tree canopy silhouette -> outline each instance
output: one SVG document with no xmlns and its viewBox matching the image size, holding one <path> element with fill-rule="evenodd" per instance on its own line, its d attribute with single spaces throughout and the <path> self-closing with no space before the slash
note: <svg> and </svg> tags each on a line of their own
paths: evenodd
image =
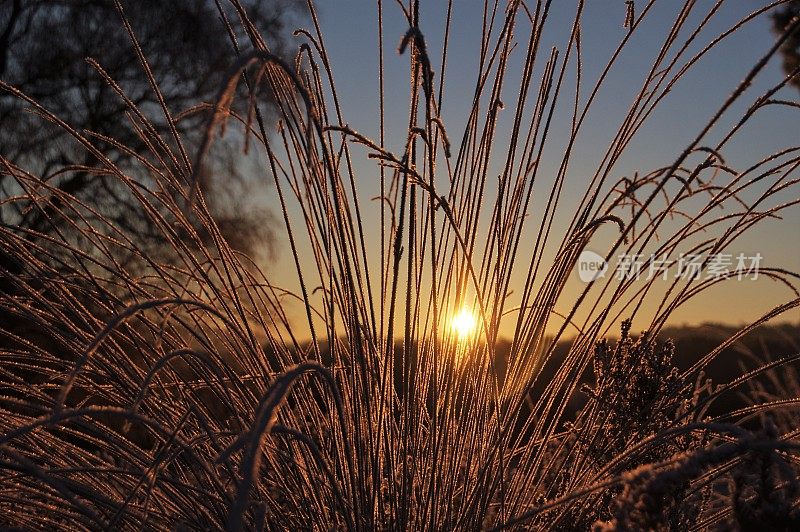
<svg viewBox="0 0 800 532">
<path fill-rule="evenodd" d="M 114 0 L 14 0 L 0 2 L 0 78 L 29 96 L 78 131 L 91 131 L 106 155 L 122 166 L 135 154 L 145 153 L 148 147 L 132 121 L 125 118 L 130 109 L 88 57 L 96 62 L 163 134 L 170 126 L 161 111 L 159 99 L 148 79 L 135 47 L 139 46 L 163 97 L 163 102 L 174 116 L 201 102 L 212 102 L 237 53 L 231 39 L 243 37 L 245 24 L 238 9 L 213 0 L 139 0 L 120 3 L 130 27 L 126 27 Z M 0 90 L 0 155 L 6 164 L 13 162 L 64 193 L 80 198 L 114 220 L 121 229 L 148 241 L 148 226 L 140 224 L 139 204 L 109 176 L 89 170 L 98 163 L 61 128 L 43 119 L 16 96 Z M 240 190 L 242 166 L 218 148 L 214 159 L 216 179 L 203 179 L 204 187 L 215 187 L 208 203 L 219 225 L 234 247 L 248 251 L 267 236 L 266 211 L 242 206 Z M 62 223 L 51 218 L 58 209 L 38 206 L 24 200 L 25 193 L 0 164 L 0 221 L 7 227 L 28 231 L 30 239 L 46 234 Z M 282 54 L 290 37 L 286 29 L 306 13 L 305 3 L 297 0 L 242 0 L 236 2 L 275 53 Z M 207 114 L 195 113 L 176 121 L 180 136 L 190 143 L 199 139 Z M 115 139 L 130 152 L 102 140 L 103 136 Z M 269 110 L 270 94 L 260 94 L 260 101 Z M 150 242 L 156 253 L 159 242 Z M 226 186 L 214 186 L 223 180 Z"/>
<path fill-rule="evenodd" d="M 783 67 L 788 76 L 795 73 L 800 66 L 800 31 L 795 30 L 791 36 L 787 39 L 781 48 L 781 52 L 783 57 Z M 772 16 L 773 24 L 773 29 L 777 35 L 781 35 L 792 22 L 795 18 L 800 17 L 800 0 L 790 0 L 784 7 L 774 12 Z M 789 83 L 800 90 L 800 76 L 795 75 Z"/>
</svg>

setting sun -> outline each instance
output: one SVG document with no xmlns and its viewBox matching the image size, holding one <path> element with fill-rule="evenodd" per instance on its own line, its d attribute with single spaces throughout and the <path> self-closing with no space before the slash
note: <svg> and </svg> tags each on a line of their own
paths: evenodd
<svg viewBox="0 0 800 532">
<path fill-rule="evenodd" d="M 458 339 L 458 340 L 463 341 L 471 337 L 475 332 L 477 328 L 477 318 L 471 310 L 463 307 L 458 313 L 453 316 L 451 323 L 451 329 Z"/>
<path fill-rule="evenodd" d="M 800 531 L 800 123 L 800 106 L 800 0 L 302 0 L 0 0 L 0 457 L 0 530 L 100 529 L 281 530 L 794 530 Z"/>
</svg>

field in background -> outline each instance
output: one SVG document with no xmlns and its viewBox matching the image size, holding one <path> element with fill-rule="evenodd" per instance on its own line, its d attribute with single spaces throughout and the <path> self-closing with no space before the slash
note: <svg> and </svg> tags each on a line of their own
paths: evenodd
<svg viewBox="0 0 800 532">
<path fill-rule="evenodd" d="M 737 2 L 626 2 L 624 25 L 601 41 L 614 44 L 606 58 L 594 57 L 585 2 L 484 2 L 480 29 L 458 27 L 451 1 L 443 21 L 425 21 L 420 2 L 376 2 L 375 46 L 354 50 L 347 63 L 332 63 L 315 6 L 309 1 L 307 25 L 285 49 L 270 45 L 241 1 L 209 2 L 204 20 L 230 43 L 230 61 L 214 97 L 182 106 L 164 97 L 172 78 L 156 79 L 157 49 L 148 56 L 123 2 L 112 2 L 147 96 L 134 95 L 98 61 L 87 61 L 100 85 L 78 87 L 124 109 L 126 138 L 69 123 L 25 92 L 0 80 L 14 111 L 64 135 L 51 149 L 70 145 L 82 158 L 55 157 L 46 170 L 0 153 L 2 223 L 0 232 L 0 525 L 25 529 L 432 530 L 623 530 L 800 529 L 800 352 L 797 319 L 800 276 L 779 264 L 762 264 L 758 282 L 781 289 L 759 316 L 741 327 L 668 328 L 686 305 L 705 298 L 726 318 L 725 299 L 744 288 L 731 270 L 699 279 L 605 276 L 574 286 L 575 266 L 588 248 L 607 261 L 621 253 L 650 257 L 701 255 L 700 272 L 716 269 L 711 257 L 734 250 L 740 239 L 763 226 L 785 239 L 800 197 L 800 147 L 796 136 L 762 144 L 758 119 L 777 108 L 785 121 L 794 120 L 800 66 L 787 60 L 785 76 L 765 76 L 767 65 L 788 57 L 800 31 L 796 2 L 777 2 L 729 17 Z M 650 125 L 666 136 L 662 113 L 697 118 L 667 96 L 702 72 L 707 55 L 719 52 L 735 62 L 728 38 L 778 14 L 779 30 L 733 85 L 707 107 L 703 120 L 653 169 L 637 164 L 637 142 Z M 218 212 L 220 194 L 237 188 L 216 150 L 224 133 L 271 187 L 274 231 L 284 242 L 289 265 L 273 272 L 248 253 L 240 211 Z M 380 110 L 366 131 L 350 125 L 336 82 L 359 65 L 359 53 L 379 60 L 373 79 Z M 460 75 L 449 38 L 472 37 L 478 68 L 463 115 L 448 121 L 449 75 Z M 630 91 L 630 104 L 596 130 L 589 127 L 603 95 L 622 98 L 614 86 L 615 67 L 638 40 L 637 60 L 647 59 Z M 398 40 L 403 92 L 388 59 Z M 79 193 L 75 183 L 99 183 L 104 199 Z M 422 30 L 426 24 L 443 24 L 435 47 Z M 399 35 L 387 31 L 390 11 L 403 27 Z M 389 123 L 399 105 L 408 106 L 402 120 Z"/>
</svg>

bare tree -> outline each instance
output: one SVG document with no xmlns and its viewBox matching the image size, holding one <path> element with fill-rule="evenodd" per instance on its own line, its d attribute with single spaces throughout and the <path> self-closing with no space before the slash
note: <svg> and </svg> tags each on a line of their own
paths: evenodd
<svg viewBox="0 0 800 532">
<path fill-rule="evenodd" d="M 788 74 L 795 72 L 800 68 L 800 31 L 796 30 L 786 40 L 780 49 L 783 56 L 783 65 L 784 71 Z M 773 29 L 777 35 L 781 35 L 790 25 L 795 18 L 800 17 L 800 0 L 790 0 L 783 8 L 776 11 L 772 14 L 773 25 Z M 789 83 L 800 89 L 800 77 L 795 76 Z"/>
<path fill-rule="evenodd" d="M 99 71 L 86 58 L 92 58 L 125 92 L 133 103 L 149 117 L 160 133 L 167 131 L 168 123 L 161 114 L 160 103 L 145 74 L 132 39 L 114 0 L 0 0 L 0 78 L 29 96 L 79 131 L 88 131 L 114 139 L 137 154 L 145 152 L 147 147 L 125 114 L 129 109 Z M 123 2 L 124 15 L 163 95 L 164 104 L 175 115 L 199 103 L 212 101 L 237 53 L 230 38 L 244 34 L 235 9 L 214 0 L 141 0 Z M 148 242 L 148 228 L 139 212 L 140 206 L 123 187 L 119 187 L 107 176 L 87 170 L 98 164 L 60 128 L 46 121 L 13 95 L 0 91 L 0 157 L 28 170 L 62 192 L 79 198 L 113 219 L 120 228 Z M 215 172 L 227 185 L 214 190 L 211 208 L 234 247 L 248 251 L 267 236 L 266 211 L 241 207 L 231 185 L 242 173 L 242 167 L 224 150 L 216 150 Z M 60 223 L 51 216 L 58 211 L 58 197 L 53 197 L 51 206 L 44 208 L 6 199 L 24 193 L 0 166 L 0 221 L 8 228 L 27 231 L 31 239 L 49 233 Z M 238 2 L 274 52 L 283 53 L 288 39 L 287 24 L 305 15 L 305 3 L 294 0 L 250 0 Z M 179 134 L 190 143 L 199 139 L 206 114 L 193 114 L 178 121 Z M 107 142 L 101 148 L 116 163 L 124 167 L 132 155 Z M 260 96 L 269 109 L 270 94 Z M 205 187 L 215 186 L 213 180 L 205 179 Z M 160 242 L 150 239 L 155 253 Z"/>
</svg>

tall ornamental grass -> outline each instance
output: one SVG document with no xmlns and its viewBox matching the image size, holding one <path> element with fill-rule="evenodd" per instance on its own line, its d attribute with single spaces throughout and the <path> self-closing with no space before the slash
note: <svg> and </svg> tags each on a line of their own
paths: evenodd
<svg viewBox="0 0 800 532">
<path fill-rule="evenodd" d="M 449 43 L 457 2 L 448 4 L 443 46 L 432 47 L 421 29 L 421 5 L 377 1 L 376 47 L 358 52 L 378 59 L 379 112 L 369 131 L 351 128 L 334 81 L 349 68 L 331 61 L 313 4 L 310 28 L 297 30 L 297 54 L 287 61 L 269 51 L 237 0 L 219 11 L 237 57 L 216 100 L 188 109 L 139 109 L 99 63 L 90 62 L 118 97 L 147 151 L 142 154 L 94 132 L 76 130 L 6 83 L 0 85 L 45 120 L 67 131 L 96 165 L 61 170 L 106 176 L 140 203 L 150 231 L 166 245 L 163 257 L 148 255 L 135 235 L 113 224 L 100 206 L 80 200 L 1 156 L 4 188 L 0 251 L 18 269 L 0 279 L 0 522 L 22 528 L 299 530 L 710 529 L 768 523 L 771 530 L 798 527 L 798 428 L 771 414 L 797 408 L 800 398 L 774 393 L 738 410 L 711 415 L 708 408 L 720 397 L 744 391 L 753 378 L 797 362 L 800 354 L 782 353 L 732 382 L 708 383 L 702 371 L 724 349 L 769 320 L 798 314 L 797 274 L 763 264 L 759 275 L 786 288 L 787 299 L 684 369 L 674 367 L 672 345 L 657 338 L 670 315 L 723 282 L 736 291 L 735 278 L 623 280 L 611 275 L 569 290 L 580 252 L 592 248 L 610 261 L 620 254 L 671 256 L 723 253 L 744 234 L 796 205 L 800 146 L 791 144 L 740 167 L 729 166 L 725 151 L 764 109 L 779 106 L 791 121 L 798 105 L 783 88 L 799 74 L 796 70 L 759 95 L 748 88 L 800 25 L 796 17 L 716 107 L 664 166 L 628 173 L 617 166 L 648 122 L 670 103 L 666 95 L 740 30 L 768 16 L 784 2 L 762 6 L 718 35 L 705 31 L 729 2 L 675 4 L 675 16 L 625 114 L 617 116 L 593 174 L 580 177 L 577 198 L 571 198 L 570 167 L 583 156 L 577 141 L 618 62 L 648 22 L 655 1 L 631 3 L 615 50 L 592 80 L 584 73 L 582 31 L 593 24 L 577 0 L 567 40 L 551 48 L 544 33 L 559 6 L 549 0 L 486 2 L 473 99 L 457 127 L 445 120 Z M 215 179 L 207 156 L 225 129 L 261 157 L 260 174 L 269 184 L 293 272 L 271 272 L 227 244 L 207 207 L 203 179 Z M 385 59 L 397 41 L 408 66 L 408 116 L 400 134 L 386 127 Z M 201 145 L 190 146 L 178 133 L 157 135 L 154 120 L 173 125 L 197 112 L 208 118 Z M 14 222 L 28 208 L 47 214 L 52 231 L 34 234 Z M 387 35 L 381 24 L 389 11 L 408 22 L 405 35 Z M 257 105 L 259 90 L 274 94 L 277 108 L 269 113 Z M 455 331 L 451 320 L 464 312 L 476 330 Z M 133 47 L 154 92 L 159 89 L 138 46 Z M 115 165 L 105 153 L 111 149 L 128 154 L 131 163 Z M 557 344 L 569 338 L 567 355 L 555 356 Z M 133 33 L 118 1 L 122 31 Z M 245 86 L 250 100 L 236 102 Z"/>
</svg>

